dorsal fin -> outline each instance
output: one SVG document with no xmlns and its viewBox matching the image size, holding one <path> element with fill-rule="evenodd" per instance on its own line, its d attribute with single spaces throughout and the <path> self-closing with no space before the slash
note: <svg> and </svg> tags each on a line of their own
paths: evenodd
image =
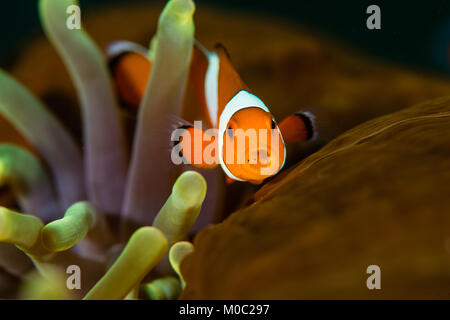
<svg viewBox="0 0 450 320">
<path fill-rule="evenodd" d="M 231 63 L 231 56 L 225 46 L 221 43 L 216 43 L 214 46 L 214 51 L 219 52 L 219 51 L 223 52 L 226 56 L 229 62 Z"/>
<path fill-rule="evenodd" d="M 205 78 L 208 66 L 208 58 L 204 50 L 205 50 L 196 40 L 192 53 L 192 57 L 186 91 L 182 113 L 182 117 L 187 120 L 192 122 L 196 120 L 207 120 L 210 125 L 212 121 L 209 117 L 209 114 L 205 94 Z"/>
<path fill-rule="evenodd" d="M 225 106 L 239 91 L 248 89 L 235 69 L 231 63 L 228 52 L 223 45 L 219 44 L 215 46 L 214 50 L 218 57 L 220 62 L 219 76 L 218 83 L 218 104 L 219 110 L 218 114 L 221 114 Z"/>
</svg>

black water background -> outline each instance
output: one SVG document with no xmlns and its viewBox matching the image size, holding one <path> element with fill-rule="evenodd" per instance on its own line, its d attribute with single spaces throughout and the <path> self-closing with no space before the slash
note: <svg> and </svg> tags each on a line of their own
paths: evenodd
<svg viewBox="0 0 450 320">
<path fill-rule="evenodd" d="M 340 41 L 360 51 L 387 61 L 416 69 L 429 71 L 450 77 L 450 68 L 448 59 L 450 38 L 450 0 L 433 0 L 409 1 L 399 0 L 369 1 L 365 0 L 353 1 L 317 1 L 307 0 L 287 1 L 261 0 L 257 1 L 243 0 L 196 0 L 197 8 L 207 5 L 229 8 L 245 13 L 271 15 L 284 19 L 290 23 L 302 25 L 318 33 Z M 30 38 L 42 33 L 37 16 L 37 0 L 17 0 L 13 1 L 2 1 L 0 5 L 0 68 L 13 61 L 20 46 Z M 372 4 L 376 4 L 381 8 L 382 30 L 367 30 L 366 25 L 366 8 Z M 129 0 L 81 0 L 80 4 L 83 10 L 101 10 L 101 6 L 132 2 Z M 153 0 L 134 0 L 148 2 Z"/>
</svg>

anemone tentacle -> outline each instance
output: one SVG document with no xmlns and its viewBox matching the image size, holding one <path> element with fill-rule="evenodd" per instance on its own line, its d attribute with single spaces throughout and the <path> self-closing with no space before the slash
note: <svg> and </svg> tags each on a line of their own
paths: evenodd
<svg viewBox="0 0 450 320">
<path fill-rule="evenodd" d="M 39 0 L 41 22 L 47 35 L 62 57 L 74 81 L 82 107 L 85 145 L 84 172 L 81 152 L 67 132 L 35 97 L 0 69 L 0 110 L 35 146 L 50 168 L 51 174 L 47 174 L 45 166 L 31 153 L 11 145 L 0 145 L 0 183 L 8 183 L 15 190 L 26 215 L 0 206 L 0 242 L 6 242 L 8 251 L 14 245 L 30 258 L 37 271 L 24 281 L 23 298 L 80 298 L 83 294 L 85 299 L 174 299 L 178 297 L 185 284 L 179 269 L 180 263 L 193 249 L 193 245 L 185 241 L 205 202 L 207 183 L 202 174 L 195 172 L 175 167 L 170 160 L 170 138 L 173 119 L 180 115 L 194 40 L 193 14 L 195 10 L 192 0 L 169 0 L 160 17 L 157 34 L 152 42 L 153 71 L 140 109 L 133 148 L 132 167 L 126 177 L 126 155 L 124 134 L 105 61 L 96 46 L 84 31 L 66 29 L 67 7 L 78 2 L 72 0 Z M 128 219 L 141 227 L 132 233 L 125 246 L 120 242 L 121 253 L 105 273 L 112 245 L 117 245 L 117 239 L 112 235 L 113 225 L 102 214 L 121 213 L 118 223 Z M 65 286 L 66 268 L 71 265 L 79 266 L 83 273 L 83 289 L 74 295 Z M 55 221 L 58 212 L 65 212 L 64 216 Z M 49 209 L 46 205 L 54 205 L 50 213 L 41 212 Z M 144 278 L 149 282 L 140 285 Z"/>
<path fill-rule="evenodd" d="M 169 246 L 178 241 L 185 239 L 196 220 L 200 211 L 206 195 L 206 182 L 202 175 L 194 171 L 186 171 L 177 179 L 172 189 L 172 192 L 168 199 L 155 218 L 153 226 L 157 228 L 163 232 L 167 239 Z"/>
<path fill-rule="evenodd" d="M 40 0 L 39 5 L 41 22 L 47 36 L 55 47 L 66 65 L 77 89 L 82 109 L 84 134 L 86 182 L 89 198 L 97 208 L 106 213 L 118 213 L 121 207 L 124 190 L 127 165 L 126 151 L 124 134 L 119 114 L 118 105 L 112 89 L 112 85 L 108 73 L 105 59 L 96 45 L 82 29 L 69 30 L 66 26 L 66 9 L 71 5 L 77 5 L 77 0 Z"/>
<path fill-rule="evenodd" d="M 93 206 L 86 202 L 78 202 L 68 208 L 63 218 L 49 223 L 43 227 L 41 234 L 43 244 L 49 251 L 57 252 L 67 250 L 83 239 L 89 231 L 94 223 L 96 214 L 96 210 Z"/>
<path fill-rule="evenodd" d="M 47 256 L 51 253 L 43 247 L 40 236 L 41 230 L 44 224 L 41 220 L 33 215 L 29 215 L 16 212 L 0 206 L 0 241 L 14 244 L 30 256 L 42 257 Z"/>
<path fill-rule="evenodd" d="M 141 227 L 132 235 L 123 251 L 119 257 L 102 278 L 87 294 L 83 299 L 90 300 L 119 299 L 124 299 L 140 282 L 145 276 L 163 257 L 167 251 L 167 241 L 161 231 L 153 227 Z"/>
<path fill-rule="evenodd" d="M 173 244 L 169 251 L 169 260 L 171 265 L 173 269 L 178 275 L 180 279 L 183 290 L 185 286 L 185 282 L 182 276 L 180 269 L 180 265 L 183 260 L 186 256 L 190 254 L 194 251 L 194 247 L 193 244 L 187 241 L 180 241 L 174 244 Z"/>
<path fill-rule="evenodd" d="M 46 221 L 50 221 L 58 216 L 60 210 L 50 177 L 41 163 L 34 155 L 22 148 L 11 144 L 0 144 L 0 185 L 4 184 L 10 186 L 18 200 L 22 211 L 35 214 L 38 217 Z"/>
<path fill-rule="evenodd" d="M 66 274 L 61 270 L 57 268 L 52 268 L 52 270 L 48 269 L 47 276 L 43 276 L 40 272 L 36 271 L 32 272 L 26 276 L 19 290 L 19 298 L 25 300 L 65 300 L 73 298 L 73 293 L 68 290 L 66 286 Z"/>
<path fill-rule="evenodd" d="M 152 54 L 154 58 L 150 77 L 143 100 L 139 109 L 136 131 L 127 183 L 123 209 L 124 217 L 137 223 L 145 225 L 151 223 L 159 209 L 170 194 L 170 189 L 178 172 L 176 167 L 171 163 L 170 154 L 171 144 L 170 139 L 171 117 L 180 115 L 187 79 L 194 38 L 194 29 L 193 16 L 195 9 L 194 3 L 190 0 L 170 0 L 166 5 L 159 19 L 157 32 L 152 47 Z"/>
<path fill-rule="evenodd" d="M 172 276 L 167 276 L 155 280 L 149 283 L 144 284 L 141 286 L 141 290 L 149 300 L 169 300 L 177 298 L 181 292 L 181 288 L 180 281 L 176 278 Z"/>
<path fill-rule="evenodd" d="M 33 144 L 50 168 L 55 181 L 62 210 L 63 210 L 73 203 L 85 199 L 83 172 L 83 166 L 81 152 L 68 132 L 37 98 L 23 86 L 4 71 L 0 69 L 0 113 L 5 117 Z"/>
</svg>

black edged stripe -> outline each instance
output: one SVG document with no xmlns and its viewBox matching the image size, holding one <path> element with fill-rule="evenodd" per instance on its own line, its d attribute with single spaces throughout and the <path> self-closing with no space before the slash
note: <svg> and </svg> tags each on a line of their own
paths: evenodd
<svg viewBox="0 0 450 320">
<path fill-rule="evenodd" d="M 305 125 L 307 132 L 307 140 L 309 140 L 315 137 L 316 133 L 316 129 L 315 124 L 314 117 L 311 113 L 302 111 L 297 111 L 299 112 L 293 113 L 297 116 L 301 118 Z"/>
</svg>

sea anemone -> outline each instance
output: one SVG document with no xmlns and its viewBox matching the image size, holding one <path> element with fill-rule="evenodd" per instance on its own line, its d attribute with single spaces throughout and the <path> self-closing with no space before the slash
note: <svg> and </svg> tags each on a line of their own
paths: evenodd
<svg viewBox="0 0 450 320">
<path fill-rule="evenodd" d="M 83 150 L 79 145 L 77 113 L 71 111 L 73 91 L 44 38 L 29 45 L 11 71 L 48 104 L 48 108 L 4 71 L 0 71 L 0 121 L 8 120 L 27 140 L 25 149 L 11 143 L 0 145 L 0 203 L 9 208 L 0 208 L 0 298 L 49 299 L 188 299 L 437 298 L 448 297 L 450 252 L 448 187 L 448 148 L 450 100 L 446 98 L 427 101 L 403 111 L 392 113 L 429 99 L 449 95 L 450 86 L 447 80 L 374 61 L 334 42 L 276 20 L 206 8 L 196 15 L 196 38 L 210 48 L 217 41 L 225 43 L 233 57 L 233 65 L 268 105 L 273 106 L 275 118 L 282 118 L 304 107 L 316 115 L 319 135 L 316 140 L 290 146 L 287 168 L 257 191 L 254 185 L 234 183 L 224 191 L 221 172 L 190 171 L 169 161 L 170 134 L 180 113 L 193 36 L 193 3 L 189 0 L 169 0 L 160 18 L 156 37 L 149 41 L 147 32 L 153 32 L 159 7 L 152 4 L 130 4 L 97 12 L 86 24 L 102 46 L 119 39 L 150 43 L 148 52 L 153 61 L 153 72 L 137 115 L 120 110 L 104 56 L 83 30 L 66 29 L 67 8 L 76 2 L 64 0 L 41 0 L 39 6 L 44 30 L 67 67 L 79 96 L 84 130 Z M 366 269 L 374 263 L 382 268 L 383 290 L 366 290 Z M 208 228 L 201 228 L 224 213 L 234 212 L 221 223 Z M 9 143 L 13 129 L 6 123 L 1 132 Z"/>
<path fill-rule="evenodd" d="M 83 29 L 72 30 L 66 27 L 67 8 L 78 3 L 72 0 L 39 0 L 39 9 L 42 25 L 47 36 L 62 58 L 76 87 L 82 112 L 83 128 L 83 153 L 68 132 L 53 114 L 29 91 L 4 71 L 0 71 L 0 114 L 11 122 L 32 145 L 35 153 L 11 144 L 0 144 L 0 183 L 8 186 L 16 196 L 20 212 L 4 207 L 0 207 L 0 241 L 11 244 L 0 247 L 7 255 L 0 255 L 0 266 L 6 270 L 15 270 L 24 259 L 19 251 L 10 249 L 12 244 L 26 254 L 37 270 L 25 278 L 20 294 L 21 298 L 60 298 L 117 299 L 132 298 L 169 299 L 176 298 L 184 285 L 179 269 L 181 260 L 194 250 L 192 244 L 184 241 L 198 216 L 206 195 L 206 181 L 200 173 L 173 166 L 170 160 L 169 144 L 173 118 L 180 115 L 193 42 L 194 29 L 193 16 L 195 8 L 192 0 L 169 0 L 160 16 L 157 32 L 151 43 L 151 53 L 154 65 L 140 109 L 131 152 L 129 157 L 119 107 L 107 68 L 107 60 Z M 74 266 L 82 271 L 82 282 L 80 290 L 70 290 L 66 285 L 67 274 Z M 113 229 L 111 221 L 119 221 L 120 228 Z"/>
</svg>

